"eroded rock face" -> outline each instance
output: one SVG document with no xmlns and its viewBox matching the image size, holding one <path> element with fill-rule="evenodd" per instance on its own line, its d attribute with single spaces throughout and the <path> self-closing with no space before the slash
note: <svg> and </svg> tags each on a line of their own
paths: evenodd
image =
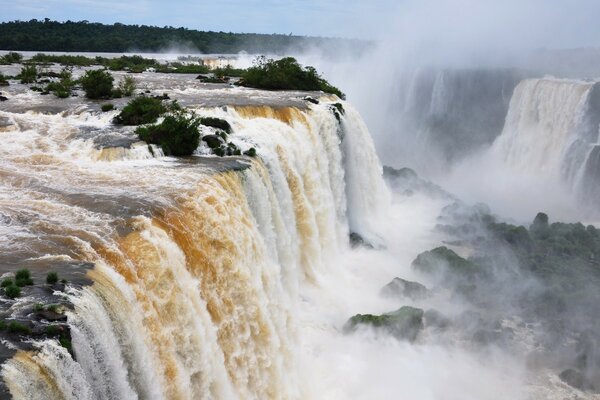
<svg viewBox="0 0 600 400">
<path fill-rule="evenodd" d="M 420 300 L 426 298 L 429 294 L 428 289 L 423 285 L 417 282 L 410 281 L 400 278 L 396 277 L 388 284 L 382 288 L 381 293 L 384 296 L 389 297 L 408 298 L 414 300 Z"/>
<path fill-rule="evenodd" d="M 423 319 L 424 313 L 422 309 L 405 306 L 393 312 L 380 315 L 364 314 L 358 314 L 349 319 L 343 329 L 347 332 L 354 332 L 361 326 L 366 326 L 383 331 L 391 335 L 400 340 L 415 341 L 419 333 L 423 330 L 424 326 Z"/>
</svg>

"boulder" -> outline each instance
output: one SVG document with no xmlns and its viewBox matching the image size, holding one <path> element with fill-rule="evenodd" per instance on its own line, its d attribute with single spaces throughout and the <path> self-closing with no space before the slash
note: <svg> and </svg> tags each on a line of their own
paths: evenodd
<svg viewBox="0 0 600 400">
<path fill-rule="evenodd" d="M 4 96 L 0 96 L 0 102 L 3 102 L 8 100 L 8 98 Z"/>
<path fill-rule="evenodd" d="M 373 328 L 387 332 L 399 340 L 407 340 L 413 342 L 424 328 L 423 319 L 424 313 L 422 309 L 405 306 L 393 312 L 380 315 L 364 314 L 358 314 L 349 319 L 343 329 L 347 332 L 352 332 L 358 329 L 359 326 L 369 326 Z"/>
<path fill-rule="evenodd" d="M 373 250 L 374 246 L 366 241 L 360 234 L 354 232 L 350 232 L 349 238 L 350 244 L 352 248 L 363 247 L 368 248 Z"/>
<path fill-rule="evenodd" d="M 400 297 L 409 298 L 413 300 L 420 300 L 426 298 L 428 295 L 428 291 L 426 287 L 418 282 L 414 282 L 410 281 L 400 278 L 396 277 L 392 281 L 382 288 L 381 293 L 383 296 L 390 297 Z"/>
<path fill-rule="evenodd" d="M 574 369 L 566 369 L 559 374 L 559 378 L 564 382 L 573 387 L 583 391 L 591 391 L 596 390 L 592 384 L 581 371 Z"/>
<path fill-rule="evenodd" d="M 478 274 L 480 270 L 478 266 L 472 262 L 461 257 L 449 248 L 442 246 L 429 251 L 424 252 L 418 255 L 416 259 L 412 263 L 412 267 L 421 272 L 438 275 L 442 277 L 465 277 L 470 278 Z"/>
</svg>

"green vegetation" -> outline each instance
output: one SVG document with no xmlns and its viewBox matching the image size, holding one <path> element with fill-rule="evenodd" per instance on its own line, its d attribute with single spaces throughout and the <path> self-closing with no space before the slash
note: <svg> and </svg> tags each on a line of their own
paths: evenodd
<svg viewBox="0 0 600 400">
<path fill-rule="evenodd" d="M 9 323 L 7 327 L 7 331 L 11 333 L 24 334 L 31 334 L 31 329 L 26 325 L 22 323 L 15 321 L 13 321 Z"/>
<path fill-rule="evenodd" d="M 68 66 L 77 66 L 88 67 L 97 64 L 96 60 L 85 56 L 77 55 L 49 55 L 42 53 L 38 53 L 29 59 L 27 63 L 46 65 L 53 64 L 58 64 Z"/>
<path fill-rule="evenodd" d="M 114 79 L 110 73 L 102 70 L 92 70 L 86 72 L 80 80 L 82 87 L 86 94 L 86 97 L 90 99 L 107 99 L 112 96 Z"/>
<path fill-rule="evenodd" d="M 59 98 L 66 98 L 70 96 L 75 85 L 75 81 L 73 79 L 71 70 L 67 68 L 63 68 L 59 75 L 60 80 L 57 82 L 50 82 L 46 87 L 44 91 L 54 93 L 55 96 Z"/>
<path fill-rule="evenodd" d="M 21 83 L 24 84 L 28 84 L 35 83 L 37 80 L 38 73 L 37 69 L 35 65 L 29 65 L 23 67 L 18 77 L 19 77 Z"/>
<path fill-rule="evenodd" d="M 21 54 L 14 52 L 10 52 L 5 55 L 0 57 L 0 65 L 7 65 L 19 63 L 21 62 L 23 58 Z"/>
<path fill-rule="evenodd" d="M 41 303 L 36 303 L 33 307 L 33 311 L 36 312 L 40 312 L 44 310 L 44 305 Z"/>
<path fill-rule="evenodd" d="M 238 34 L 222 32 L 207 32 L 171 27 L 154 27 L 141 25 L 126 25 L 119 23 L 107 25 L 85 21 L 77 22 L 56 22 L 49 19 L 41 20 L 33 20 L 27 21 L 17 21 L 0 23 L 0 48 L 8 50 L 34 51 L 103 52 L 124 52 L 134 48 L 148 52 L 158 52 L 170 47 L 174 43 L 186 43 L 205 54 L 236 53 L 244 50 L 253 53 L 283 54 L 291 47 L 313 47 L 325 45 L 335 49 L 342 44 L 351 48 L 364 49 L 369 43 L 356 40 L 348 40 L 306 37 L 278 34 L 273 35 L 261 34 Z"/>
<path fill-rule="evenodd" d="M 255 148 L 253 147 L 243 153 L 245 155 L 251 157 L 256 157 L 257 153 Z"/>
<path fill-rule="evenodd" d="M 167 73 L 195 74 L 205 74 L 211 72 L 210 68 L 206 66 L 198 64 L 170 63 L 166 65 L 161 65 L 156 68 L 156 72 Z"/>
<path fill-rule="evenodd" d="M 49 272 L 46 277 L 46 283 L 52 285 L 52 284 L 56 284 L 58 281 L 58 274 L 55 272 Z"/>
<path fill-rule="evenodd" d="M 115 108 L 114 104 L 110 103 L 105 103 L 107 104 L 103 104 L 101 107 L 102 112 L 108 112 L 114 110 Z"/>
<path fill-rule="evenodd" d="M 72 344 L 70 339 L 65 337 L 61 337 L 59 340 L 60 345 L 70 352 L 72 352 Z"/>
<path fill-rule="evenodd" d="M 135 56 L 122 56 L 118 58 L 110 58 L 96 57 L 96 64 L 104 66 L 113 71 L 128 71 L 134 73 L 141 73 L 150 68 L 158 68 L 160 64 L 155 59 L 148 59 L 141 56 L 133 55 Z"/>
<path fill-rule="evenodd" d="M 4 288 L 5 296 L 11 299 L 15 299 L 21 295 L 21 288 L 13 284 L 8 286 Z"/>
<path fill-rule="evenodd" d="M 0 86 L 9 86 L 9 83 L 6 77 L 1 73 L 0 74 Z"/>
<path fill-rule="evenodd" d="M 123 78 L 123 79 L 119 84 L 118 89 L 124 97 L 128 97 L 132 96 L 137 86 L 135 79 L 129 76 L 127 76 Z"/>
<path fill-rule="evenodd" d="M 55 325 L 50 325 L 45 328 L 45 332 L 47 335 L 54 336 L 60 334 L 61 330 L 59 326 Z"/>
<path fill-rule="evenodd" d="M 337 95 L 339 98 L 344 99 L 345 95 L 338 89 L 320 77 L 315 68 L 309 66 L 305 68 L 299 64 L 295 58 L 288 57 L 278 60 L 267 59 L 262 57 L 256 61 L 254 66 L 248 69 L 242 76 L 241 85 L 255 88 L 271 90 L 288 90 L 321 91 Z"/>
<path fill-rule="evenodd" d="M 353 332 L 361 325 L 370 326 L 377 329 L 381 329 L 391 334 L 399 339 L 414 341 L 419 333 L 424 328 L 423 319 L 424 311 L 421 309 L 405 306 L 393 312 L 380 315 L 364 314 L 358 314 L 349 319 L 343 329 L 347 332 Z"/>
<path fill-rule="evenodd" d="M 155 123 L 160 116 L 168 111 L 167 107 L 163 104 L 162 100 L 150 97 L 141 96 L 132 100 L 125 106 L 117 117 L 115 117 L 115 122 L 124 125 L 137 125 Z"/>
<path fill-rule="evenodd" d="M 3 288 L 5 288 L 9 286 L 13 285 L 13 280 L 10 278 L 4 278 L 0 284 L 0 286 Z"/>
<path fill-rule="evenodd" d="M 228 134 L 230 134 L 232 131 L 231 125 L 225 120 L 223 119 L 212 117 L 203 117 L 201 118 L 200 119 L 200 124 L 206 126 L 211 127 L 222 130 Z"/>
<path fill-rule="evenodd" d="M 157 124 L 140 127 L 135 131 L 139 138 L 149 144 L 154 144 L 160 146 L 166 155 L 181 156 L 189 156 L 198 148 L 200 137 L 199 130 L 200 120 L 193 115 L 188 117 L 180 113 L 177 114 L 167 115 L 161 123 Z"/>
<path fill-rule="evenodd" d="M 31 279 L 31 275 L 29 270 L 27 269 L 20 269 L 15 275 L 15 285 L 19 287 L 28 286 L 33 285 L 33 280 Z"/>
<path fill-rule="evenodd" d="M 445 275 L 466 276 L 473 276 L 481 271 L 479 267 L 472 262 L 461 257 L 451 250 L 443 246 L 419 254 L 412 264 L 413 268 L 425 273 Z"/>
</svg>

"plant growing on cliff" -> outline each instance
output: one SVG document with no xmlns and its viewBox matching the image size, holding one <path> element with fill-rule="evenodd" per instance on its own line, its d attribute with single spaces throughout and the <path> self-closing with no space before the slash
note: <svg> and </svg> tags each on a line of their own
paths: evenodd
<svg viewBox="0 0 600 400">
<path fill-rule="evenodd" d="M 82 78 L 79 79 L 87 98 L 92 99 L 107 99 L 111 97 L 113 90 L 113 85 L 114 79 L 110 73 L 102 70 L 92 70 L 86 72 Z"/>
<path fill-rule="evenodd" d="M 273 90 L 289 90 L 322 91 L 328 93 L 334 94 L 343 99 L 346 97 L 339 89 L 331 85 L 319 75 L 315 68 L 309 66 L 304 67 L 298 63 L 296 59 L 292 57 L 288 57 L 278 60 L 267 59 L 264 57 L 260 57 L 255 61 L 255 65 L 247 70 L 242 76 L 241 85 L 255 88 Z"/>
<path fill-rule="evenodd" d="M 135 131 L 139 138 L 149 144 L 154 144 L 160 146 L 165 154 L 176 156 L 189 156 L 196 150 L 199 144 L 200 136 L 199 130 L 200 120 L 194 115 L 190 116 L 186 116 L 181 113 L 175 113 L 177 114 L 167 115 L 161 123 L 157 124 L 139 127 Z"/>
</svg>

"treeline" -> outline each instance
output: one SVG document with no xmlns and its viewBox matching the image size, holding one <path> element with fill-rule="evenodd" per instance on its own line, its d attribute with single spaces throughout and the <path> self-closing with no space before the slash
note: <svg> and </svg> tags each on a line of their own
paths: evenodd
<svg viewBox="0 0 600 400">
<path fill-rule="evenodd" d="M 42 20 L 33 19 L 29 21 L 14 21 L 0 23 L 0 49 L 18 51 L 102 52 L 124 52 L 129 51 L 158 52 L 178 46 L 195 49 L 203 53 L 236 53 L 242 51 L 253 53 L 267 53 L 282 54 L 291 49 L 299 49 L 317 46 L 334 48 L 343 45 L 354 49 L 365 48 L 368 42 L 353 40 L 308 37 L 276 34 L 246 34 L 192 30 L 184 28 L 146 26 L 142 25 L 126 25 L 119 23 L 108 25 L 85 21 L 75 22 L 71 21 L 59 22 L 48 19 Z"/>
</svg>

